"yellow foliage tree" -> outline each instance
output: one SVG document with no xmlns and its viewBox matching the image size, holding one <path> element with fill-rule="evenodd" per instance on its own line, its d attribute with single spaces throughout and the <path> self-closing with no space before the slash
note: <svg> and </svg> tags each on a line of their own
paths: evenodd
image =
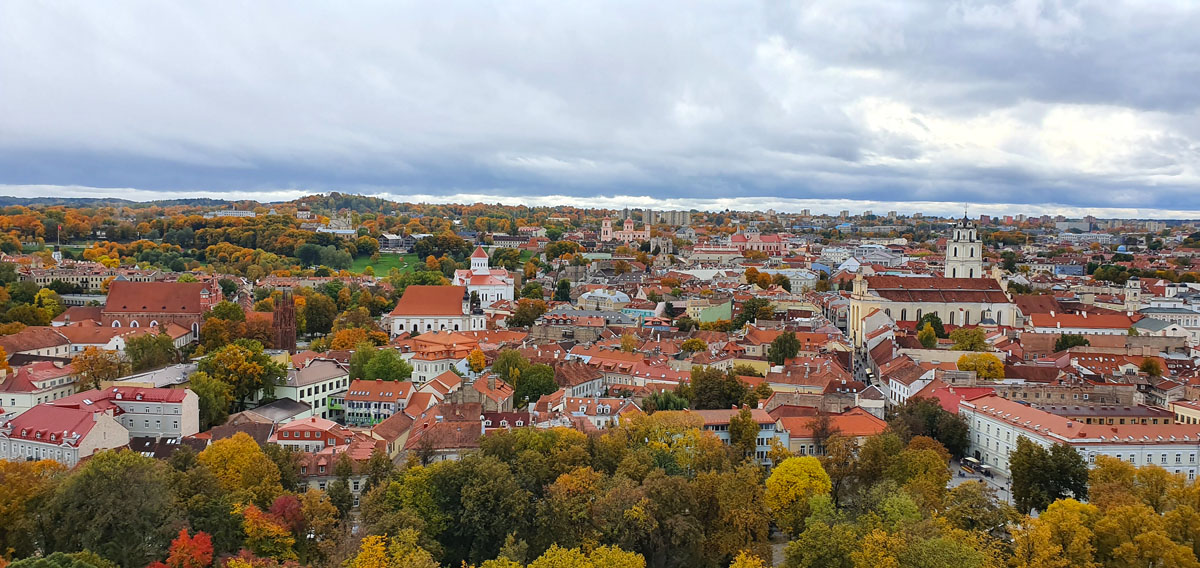
<svg viewBox="0 0 1200 568">
<path fill-rule="evenodd" d="M 980 352 L 973 352 L 962 355 L 957 362 L 957 366 L 960 371 L 975 371 L 979 379 L 999 379 L 1004 377 L 1004 366 L 1002 361 L 996 356 L 990 353 Z"/>
<path fill-rule="evenodd" d="M 357 554 L 346 563 L 347 568 L 438 568 L 438 564 L 430 553 L 417 544 L 419 533 L 413 529 L 404 529 L 390 539 L 375 535 L 364 538 Z"/>
<path fill-rule="evenodd" d="M 767 566 L 761 558 L 743 551 L 735 557 L 729 568 L 767 568 Z"/>
<path fill-rule="evenodd" d="M 830 478 L 817 458 L 810 456 L 788 458 L 778 465 L 766 481 L 764 502 L 774 517 L 778 526 L 794 536 L 804 531 L 804 523 L 809 511 L 808 501 L 812 496 L 828 494 L 832 486 Z"/>
<path fill-rule="evenodd" d="M 468 355 L 467 360 L 471 370 L 476 373 L 480 372 L 486 367 L 486 358 L 482 350 L 475 348 Z"/>
<path fill-rule="evenodd" d="M 1100 511 L 1094 506 L 1078 502 L 1072 498 L 1053 502 L 1037 519 L 1030 519 L 1014 533 L 1014 552 L 1012 565 L 1016 568 L 1097 568 L 1101 565 L 1095 560 L 1094 527 Z"/>
<path fill-rule="evenodd" d="M 243 503 L 252 502 L 267 507 L 282 491 L 280 480 L 280 472 L 275 464 L 248 434 L 240 432 L 231 437 L 216 441 L 198 455 L 197 460 L 212 471 L 223 488 L 230 492 Z"/>
</svg>

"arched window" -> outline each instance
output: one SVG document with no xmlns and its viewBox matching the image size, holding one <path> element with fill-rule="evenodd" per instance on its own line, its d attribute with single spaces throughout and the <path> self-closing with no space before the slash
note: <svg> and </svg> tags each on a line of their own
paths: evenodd
<svg viewBox="0 0 1200 568">
<path fill-rule="evenodd" d="M 970 268 L 968 274 L 970 275 L 967 277 L 971 278 L 974 278 L 974 269 L 972 268 Z"/>
<path fill-rule="evenodd" d="M 964 311 L 964 318 L 963 325 L 969 325 L 970 316 L 970 312 L 968 311 Z"/>
<path fill-rule="evenodd" d="M 150 322 L 150 326 L 153 327 L 157 327 L 159 326 L 159 322 L 157 320 L 153 320 Z"/>
<path fill-rule="evenodd" d="M 919 307 L 916 311 L 916 321 L 920 321 L 922 317 L 922 311 Z"/>
<path fill-rule="evenodd" d="M 902 309 L 900 313 L 900 321 L 907 321 L 907 311 L 906 309 Z"/>
<path fill-rule="evenodd" d="M 952 248 L 952 257 L 957 257 L 958 255 L 958 250 L 956 246 Z"/>
<path fill-rule="evenodd" d="M 890 308 L 886 308 L 885 310 L 885 314 L 890 318 L 892 315 L 890 311 Z"/>
<path fill-rule="evenodd" d="M 455 324 L 454 327 L 454 331 L 459 331 L 459 324 Z"/>
<path fill-rule="evenodd" d="M 951 325 L 955 325 L 955 314 L 952 310 L 949 314 L 948 323 Z"/>
<path fill-rule="evenodd" d="M 112 327 L 117 328 L 118 328 L 122 327 L 120 321 L 113 321 L 112 323 Z"/>
<path fill-rule="evenodd" d="M 1000 312 L 996 312 L 995 316 L 995 320 L 997 325 L 1003 325 L 1003 313 L 1001 310 Z"/>
<path fill-rule="evenodd" d="M 131 328 L 135 328 L 140 327 L 139 322 L 135 320 L 134 320 L 130 322 L 130 326 Z"/>
</svg>

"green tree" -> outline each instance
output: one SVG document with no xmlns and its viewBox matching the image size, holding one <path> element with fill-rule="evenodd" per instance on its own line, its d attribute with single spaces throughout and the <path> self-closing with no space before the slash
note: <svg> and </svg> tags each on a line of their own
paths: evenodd
<svg viewBox="0 0 1200 568">
<path fill-rule="evenodd" d="M 1162 376 L 1163 372 L 1162 367 L 1156 358 L 1146 357 L 1139 366 L 1139 371 L 1155 378 Z"/>
<path fill-rule="evenodd" d="M 245 314 L 243 309 L 239 304 L 225 300 L 220 302 L 204 314 L 205 319 L 215 318 L 230 321 L 245 321 Z"/>
<path fill-rule="evenodd" d="M 508 327 L 531 327 L 548 309 L 547 303 L 539 299 L 520 298 L 512 315 L 507 318 L 506 323 Z"/>
<path fill-rule="evenodd" d="M 565 279 L 561 279 L 557 282 L 553 298 L 554 301 L 567 302 L 571 302 L 570 295 L 571 286 L 569 281 Z"/>
<path fill-rule="evenodd" d="M 768 299 L 755 297 L 742 302 L 741 311 L 733 320 L 732 325 L 733 329 L 740 329 L 749 322 L 761 319 L 770 319 L 774 314 L 774 309 Z"/>
<path fill-rule="evenodd" d="M 689 385 L 682 390 L 682 394 L 689 400 L 689 406 L 693 409 L 701 410 L 710 409 L 726 409 L 740 404 L 750 396 L 750 390 L 746 384 L 733 374 L 714 367 L 692 367 Z"/>
<path fill-rule="evenodd" d="M 1056 341 L 1054 348 L 1055 352 L 1061 352 L 1077 346 L 1090 346 L 1090 341 L 1082 335 L 1074 334 L 1061 334 Z"/>
<path fill-rule="evenodd" d="M 206 431 L 214 426 L 223 424 L 228 416 L 230 406 L 233 401 L 232 389 L 229 383 L 212 378 L 206 372 L 195 372 L 189 378 L 188 388 L 196 393 L 199 410 L 200 427 L 201 431 Z"/>
<path fill-rule="evenodd" d="M 312 294 L 305 298 L 304 311 L 304 317 L 306 324 L 306 331 L 311 334 L 318 334 L 322 335 L 330 333 L 335 319 L 338 313 L 337 306 L 334 301 L 324 294 Z"/>
<path fill-rule="evenodd" d="M 905 442 L 915 436 L 926 436 L 937 441 L 957 459 L 964 456 L 969 444 L 967 423 L 960 416 L 946 411 L 936 399 L 921 397 L 913 397 L 894 409 L 889 421 L 889 429 L 902 435 Z"/>
<path fill-rule="evenodd" d="M 176 513 L 172 507 L 165 464 L 128 450 L 100 451 L 81 465 L 80 469 L 62 483 L 48 508 L 52 530 L 49 551 L 76 551 L 87 549 L 124 567 L 141 567 L 165 555 Z"/>
<path fill-rule="evenodd" d="M 800 347 L 800 343 L 793 332 L 789 331 L 780 334 L 771 343 L 768 349 L 767 357 L 768 361 L 775 365 L 782 365 L 789 359 L 796 357 L 799 352 Z"/>
<path fill-rule="evenodd" d="M 502 349 L 492 364 L 491 369 L 496 375 L 510 384 L 517 384 L 522 374 L 529 369 L 531 365 L 529 361 L 522 356 L 520 352 L 514 349 Z"/>
<path fill-rule="evenodd" d="M 526 283 L 522 288 L 519 297 L 540 300 L 544 300 L 544 295 L 542 285 L 538 282 L 532 281 Z"/>
<path fill-rule="evenodd" d="M 554 376 L 554 369 L 548 365 L 538 364 L 529 367 L 526 371 L 522 372 L 516 382 L 514 398 L 518 408 L 525 408 L 529 403 L 537 401 L 541 396 L 554 393 L 559 389 Z"/>
<path fill-rule="evenodd" d="M 163 332 L 155 334 L 147 334 L 131 338 L 126 343 L 125 352 L 130 361 L 133 371 L 137 372 L 161 367 L 179 362 L 180 354 L 171 337 Z"/>
<path fill-rule="evenodd" d="M 924 313 L 918 321 L 917 326 L 923 329 L 926 324 L 931 325 L 938 338 L 947 338 L 948 336 L 945 330 L 939 315 L 935 312 Z"/>
<path fill-rule="evenodd" d="M 1056 444 L 1049 450 L 1020 435 L 1010 458 L 1010 464 L 1012 492 L 1016 509 L 1025 513 L 1031 510 L 1045 511 L 1050 504 L 1060 499 L 1071 498 L 1086 499 L 1088 492 L 1088 469 L 1083 457 L 1071 447 L 1064 444 Z"/>
<path fill-rule="evenodd" d="M 411 377 L 414 368 L 401 357 L 396 349 L 386 348 L 377 351 L 366 365 L 364 371 L 366 380 L 404 381 Z"/>
</svg>

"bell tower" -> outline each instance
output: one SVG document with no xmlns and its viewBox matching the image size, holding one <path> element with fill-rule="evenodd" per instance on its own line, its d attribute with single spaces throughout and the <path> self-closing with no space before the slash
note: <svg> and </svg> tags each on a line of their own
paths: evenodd
<svg viewBox="0 0 1200 568">
<path fill-rule="evenodd" d="M 965 215 L 953 228 L 950 240 L 947 242 L 945 268 L 944 276 L 948 278 L 981 278 L 986 276 L 983 271 L 982 244 L 976 226 Z"/>
</svg>

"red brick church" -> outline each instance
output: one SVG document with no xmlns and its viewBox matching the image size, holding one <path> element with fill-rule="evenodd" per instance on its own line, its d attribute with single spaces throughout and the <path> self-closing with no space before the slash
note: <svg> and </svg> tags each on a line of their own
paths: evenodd
<svg viewBox="0 0 1200 568">
<path fill-rule="evenodd" d="M 101 324 L 113 327 L 137 327 L 164 326 L 169 323 L 175 323 L 191 331 L 193 340 L 197 338 L 204 314 L 224 298 L 215 279 L 208 283 L 194 282 L 145 282 L 115 281 L 110 284 L 106 305 L 101 309 Z"/>
</svg>

